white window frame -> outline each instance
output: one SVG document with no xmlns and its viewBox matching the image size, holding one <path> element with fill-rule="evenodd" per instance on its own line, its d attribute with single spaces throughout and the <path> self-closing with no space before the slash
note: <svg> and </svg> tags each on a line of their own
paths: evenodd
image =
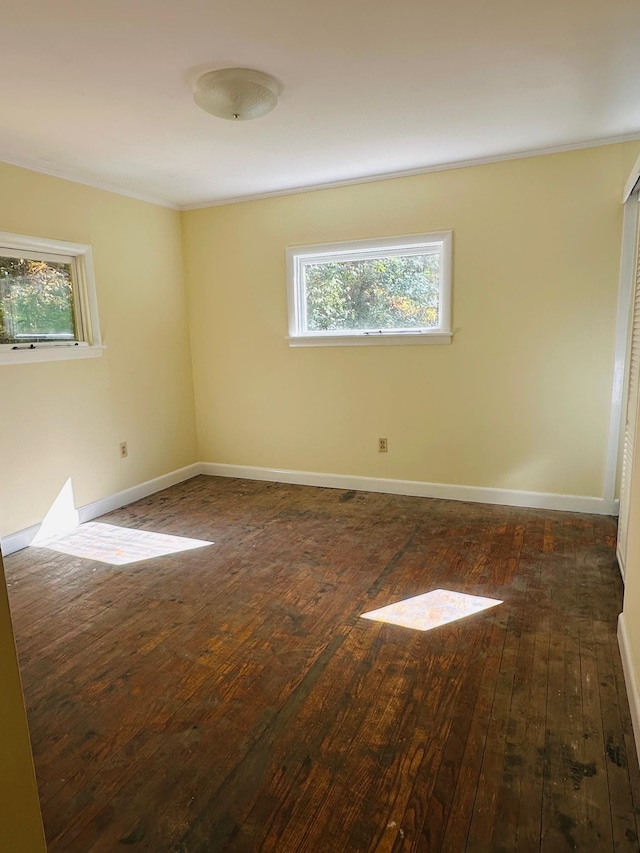
<svg viewBox="0 0 640 853">
<path fill-rule="evenodd" d="M 0 344 L 0 365 L 102 357 L 104 349 L 101 339 L 92 252 L 90 245 L 4 232 L 0 232 L 0 256 L 32 258 L 72 264 L 74 308 L 78 335 L 77 341 L 44 341 L 31 344 Z"/>
<path fill-rule="evenodd" d="M 450 344 L 452 338 L 451 323 L 451 285 L 452 231 L 445 231 L 423 234 L 325 244 L 290 247 L 286 249 L 288 289 L 289 332 L 288 341 L 290 346 L 333 346 Z M 440 257 L 439 306 L 439 327 L 401 330 L 325 331 L 310 331 L 306 329 L 306 296 L 304 286 L 304 265 L 314 263 L 326 263 L 418 254 L 425 250 L 433 251 L 434 246 L 438 248 Z"/>
</svg>

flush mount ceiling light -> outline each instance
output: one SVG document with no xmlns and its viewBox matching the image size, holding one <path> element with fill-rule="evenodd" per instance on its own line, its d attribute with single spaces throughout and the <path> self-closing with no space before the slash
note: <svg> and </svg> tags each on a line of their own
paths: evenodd
<svg viewBox="0 0 640 853">
<path fill-rule="evenodd" d="M 280 86 L 274 78 L 267 74 L 253 70 L 240 68 L 228 68 L 208 72 L 199 78 L 194 95 L 195 103 L 205 111 L 220 118 L 238 121 L 254 119 L 266 114 L 276 106 L 280 92 Z"/>
</svg>

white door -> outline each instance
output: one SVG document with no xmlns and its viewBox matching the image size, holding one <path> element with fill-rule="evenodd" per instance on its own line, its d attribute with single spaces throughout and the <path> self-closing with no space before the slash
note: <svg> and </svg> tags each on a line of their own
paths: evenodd
<svg viewBox="0 0 640 853">
<path fill-rule="evenodd" d="M 626 404 L 622 445 L 622 463 L 618 531 L 617 554 L 623 576 L 625 571 L 631 477 L 632 466 L 634 462 L 633 453 L 637 423 L 638 398 L 640 382 L 640 256 L 638 234 L 636 234 L 635 271 L 635 282 L 632 303 L 632 319 L 630 331 L 630 342 L 628 352 L 628 362 Z"/>
</svg>

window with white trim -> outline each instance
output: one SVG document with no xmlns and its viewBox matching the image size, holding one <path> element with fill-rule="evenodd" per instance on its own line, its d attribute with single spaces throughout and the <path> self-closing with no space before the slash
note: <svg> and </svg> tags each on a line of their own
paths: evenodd
<svg viewBox="0 0 640 853">
<path fill-rule="evenodd" d="M 419 235 L 287 248 L 289 311 L 289 342 L 292 346 L 449 343 L 451 339 L 451 231 Z"/>
<path fill-rule="evenodd" d="M 91 247 L 87 245 L 0 232 L 0 364 L 97 356 L 102 354 Z"/>
</svg>

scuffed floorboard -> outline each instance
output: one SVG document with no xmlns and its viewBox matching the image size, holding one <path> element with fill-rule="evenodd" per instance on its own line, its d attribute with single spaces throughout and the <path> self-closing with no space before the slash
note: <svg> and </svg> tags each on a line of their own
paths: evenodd
<svg viewBox="0 0 640 853">
<path fill-rule="evenodd" d="M 614 554 L 615 520 L 609 518 L 199 476 L 100 519 L 120 528 L 210 541 L 211 545 L 118 566 L 41 547 L 25 549 L 5 562 L 50 853 L 111 853 L 128 850 L 156 853 L 388 853 L 456 853 L 464 851 L 637 851 L 640 781 L 616 638 L 622 591 Z M 361 618 L 361 614 L 437 588 L 497 599 L 503 604 L 425 632 Z"/>
</svg>

